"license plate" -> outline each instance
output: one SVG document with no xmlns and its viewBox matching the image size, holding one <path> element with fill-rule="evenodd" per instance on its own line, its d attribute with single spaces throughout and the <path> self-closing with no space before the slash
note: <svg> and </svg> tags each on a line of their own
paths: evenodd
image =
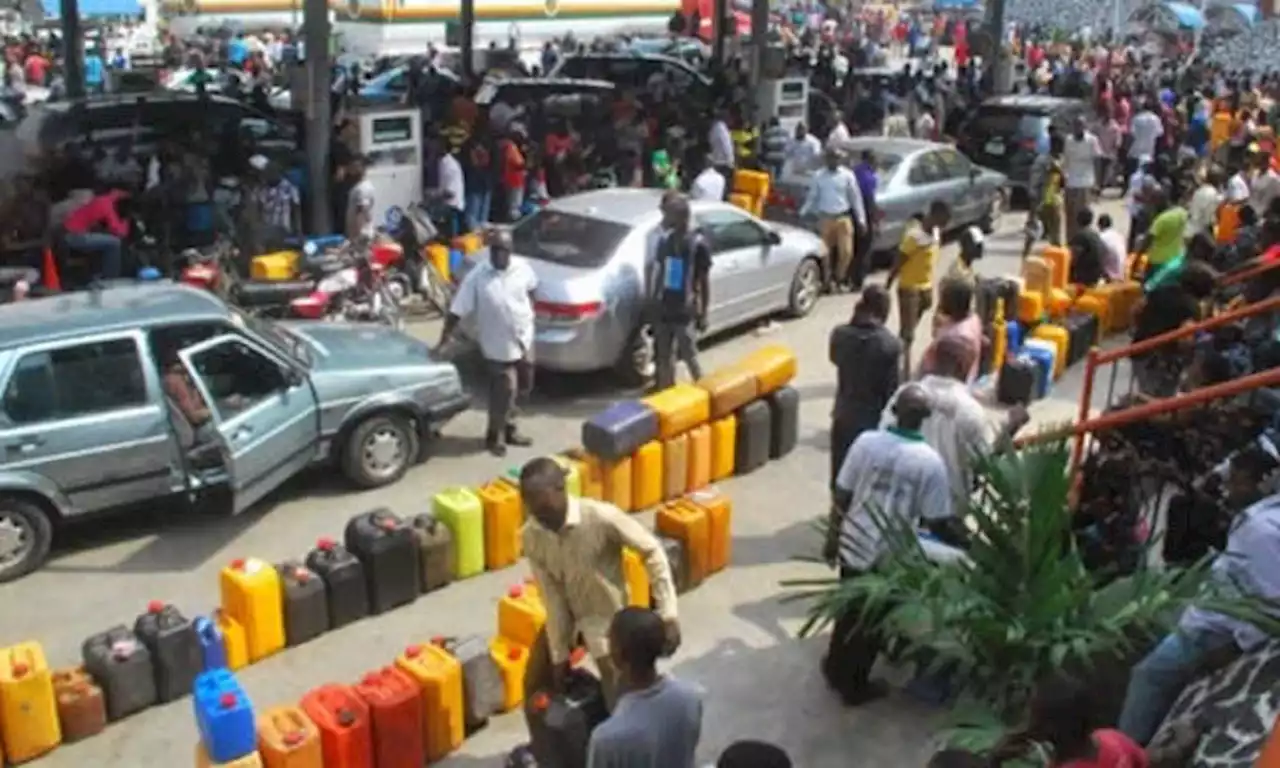
<svg viewBox="0 0 1280 768">
<path fill-rule="evenodd" d="M 998 139 L 994 139 L 987 142 L 983 149 L 987 154 L 1001 156 L 1005 153 L 1005 146 L 1003 141 Z"/>
</svg>

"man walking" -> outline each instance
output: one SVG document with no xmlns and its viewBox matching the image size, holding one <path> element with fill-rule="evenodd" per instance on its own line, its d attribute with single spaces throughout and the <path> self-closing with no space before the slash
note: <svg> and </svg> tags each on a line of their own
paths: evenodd
<svg viewBox="0 0 1280 768">
<path fill-rule="evenodd" d="M 876 191 L 878 184 L 878 174 L 876 169 L 874 153 L 869 149 L 862 152 L 859 163 L 853 169 L 863 201 L 866 218 L 866 226 L 857 230 L 855 236 L 853 263 L 849 283 L 850 289 L 854 291 L 861 290 L 864 279 L 870 267 L 870 260 L 875 234 L 874 230 L 877 218 Z"/>
<path fill-rule="evenodd" d="M 825 290 L 830 293 L 847 278 L 853 254 L 854 226 L 865 229 L 867 225 L 866 211 L 857 180 L 852 171 L 841 164 L 842 157 L 839 151 L 829 147 L 825 153 L 826 166 L 813 176 L 804 202 L 799 212 L 801 219 L 816 215 L 819 221 L 819 231 L 827 250 L 828 261 L 825 273 Z"/>
<path fill-rule="evenodd" d="M 649 278 L 651 315 L 654 319 L 654 342 L 657 390 L 665 389 L 675 384 L 675 357 L 686 364 L 693 379 L 700 379 L 703 375 L 697 359 L 696 334 L 706 328 L 711 258 L 709 247 L 697 233 L 690 230 L 691 213 L 688 200 L 683 195 L 673 194 L 663 199 L 663 235 L 658 240 Z"/>
<path fill-rule="evenodd" d="M 480 350 L 486 361 L 489 376 L 488 393 L 488 424 L 485 437 L 486 449 L 495 456 L 506 456 L 507 446 L 529 446 L 533 442 L 518 431 L 515 421 L 516 395 L 529 392 L 532 386 L 534 315 L 532 294 L 537 286 L 537 278 L 528 264 L 511 262 L 511 235 L 505 230 L 493 230 L 488 235 L 489 258 L 487 262 L 478 264 L 466 275 L 458 289 L 445 320 L 439 343 L 442 347 L 450 340 L 459 322 L 474 317 Z"/>
<path fill-rule="evenodd" d="M 832 413 L 830 456 L 831 469 L 830 480 L 834 490 L 837 476 L 850 447 L 861 434 L 878 426 L 881 414 L 898 385 L 902 344 L 885 326 L 890 310 L 890 295 L 883 287 L 872 285 L 864 290 L 849 322 L 834 328 L 830 336 L 829 351 L 830 362 L 837 368 L 837 390 Z"/>
<path fill-rule="evenodd" d="M 1102 151 L 1098 138 L 1088 130 L 1083 115 L 1075 119 L 1072 134 L 1066 138 L 1063 148 L 1063 173 L 1065 184 L 1065 221 L 1067 229 L 1066 238 L 1069 243 L 1073 239 L 1080 226 L 1080 215 L 1089 205 L 1091 195 L 1097 185 L 1097 170 Z"/>
</svg>

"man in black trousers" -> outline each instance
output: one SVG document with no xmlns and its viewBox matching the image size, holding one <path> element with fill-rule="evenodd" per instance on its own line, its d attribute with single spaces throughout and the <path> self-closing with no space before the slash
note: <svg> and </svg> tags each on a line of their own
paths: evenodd
<svg viewBox="0 0 1280 768">
<path fill-rule="evenodd" d="M 833 406 L 831 432 L 830 480 L 833 486 L 840 467 L 850 446 L 862 432 L 878 427 L 882 413 L 899 384 L 900 358 L 902 354 L 902 342 L 885 326 L 891 307 L 889 293 L 879 286 L 869 286 L 863 292 L 848 323 L 837 327 L 831 332 L 829 348 L 830 362 L 837 367 L 837 390 Z"/>
</svg>

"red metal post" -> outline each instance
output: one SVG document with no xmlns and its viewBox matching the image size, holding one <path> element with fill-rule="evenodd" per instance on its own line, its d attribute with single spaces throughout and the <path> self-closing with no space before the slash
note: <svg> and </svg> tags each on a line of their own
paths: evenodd
<svg viewBox="0 0 1280 768">
<path fill-rule="evenodd" d="M 1097 347 L 1091 347 L 1087 356 L 1082 394 L 1078 414 L 1077 423 L 1085 423 L 1089 419 L 1095 379 L 1099 363 L 1100 352 Z M 1076 438 L 1072 453 L 1071 470 L 1074 475 L 1082 461 L 1087 434 L 1079 434 Z"/>
</svg>

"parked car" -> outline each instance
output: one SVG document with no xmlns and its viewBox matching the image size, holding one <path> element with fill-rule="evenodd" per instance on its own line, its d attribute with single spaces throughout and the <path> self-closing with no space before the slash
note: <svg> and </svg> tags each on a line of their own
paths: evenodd
<svg viewBox="0 0 1280 768">
<path fill-rule="evenodd" d="M 1088 104 L 1082 100 L 1038 95 L 1007 95 L 988 99 L 981 104 L 974 115 L 963 127 L 957 140 L 957 147 L 976 162 L 1007 175 L 1009 188 L 1019 195 L 1025 194 L 1029 182 L 1030 168 L 1038 151 L 1048 146 L 1048 136 L 1051 126 L 1066 136 L 1077 117 L 1089 115 Z"/>
<path fill-rule="evenodd" d="M 515 258 L 527 261 L 540 281 L 535 293 L 536 328 L 534 357 L 538 365 L 557 372 L 586 372 L 613 369 L 630 383 L 641 383 L 653 373 L 652 333 L 643 316 L 645 272 L 651 260 L 660 224 L 660 190 L 614 188 L 590 191 L 553 200 L 546 207 L 515 224 L 512 231 Z M 822 243 L 815 234 L 793 227 L 765 223 L 739 208 L 717 201 L 692 202 L 693 222 L 708 238 L 713 254 L 707 336 L 780 312 L 802 317 L 815 307 L 821 282 Z M 476 257 L 480 263 L 488 256 L 483 250 Z"/>
<path fill-rule="evenodd" d="M 421 455 L 424 445 L 441 426 L 470 405 L 454 365 L 434 359 L 423 342 L 384 327 L 331 324 L 276 324 L 244 315 L 202 290 L 170 283 L 124 285 L 0 306 L 0 582 L 15 579 L 39 567 L 46 559 L 55 527 L 96 513 L 173 500 L 211 504 L 240 513 L 309 465 L 330 464 L 360 489 L 396 482 Z M 185 382 L 185 391 L 207 404 L 211 421 L 193 427 L 170 396 L 165 380 Z"/>
<path fill-rule="evenodd" d="M 850 163 L 857 163 L 864 150 L 872 150 L 876 159 L 878 182 L 876 197 L 878 215 L 873 253 L 892 253 L 898 246 L 907 223 L 912 217 L 925 213 L 934 201 L 942 201 L 951 212 L 950 225 L 955 228 L 976 224 L 989 232 L 994 230 L 1006 205 L 1005 185 L 1008 179 L 1001 173 L 979 166 L 949 145 L 924 140 L 872 137 L 857 137 L 840 146 Z M 807 193 L 813 173 L 824 162 L 820 157 L 811 168 L 787 168 L 771 190 L 765 213 L 768 220 L 800 223 L 798 215 Z"/>
</svg>

